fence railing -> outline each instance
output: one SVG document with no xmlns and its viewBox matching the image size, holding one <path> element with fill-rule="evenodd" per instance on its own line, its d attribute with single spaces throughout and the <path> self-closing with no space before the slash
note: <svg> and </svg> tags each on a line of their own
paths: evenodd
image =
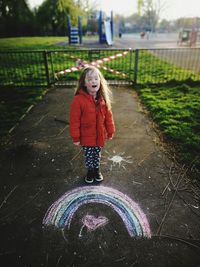
<svg viewBox="0 0 200 267">
<path fill-rule="evenodd" d="M 189 80 L 194 81 L 200 81 L 200 48 L 171 48 L 169 49 L 150 49 L 148 50 L 144 49 L 138 50 L 137 62 L 137 66 L 135 65 L 136 78 L 134 79 L 135 83 L 142 84 L 150 83 L 153 84 L 163 83 L 171 81 L 185 81 Z"/>
<path fill-rule="evenodd" d="M 62 85 L 76 83 L 80 73 L 75 69 L 77 65 L 92 64 L 97 65 L 101 70 L 109 83 L 126 84 L 154 84 L 163 83 L 171 81 L 200 81 L 200 48 L 171 48 L 169 49 L 102 49 L 64 50 L 54 50 L 48 51 L 44 50 L 24 51 L 0 51 L 0 85 L 7 86 L 7 85 L 22 86 L 47 86 L 51 84 Z M 59 72 L 65 70 L 64 74 Z"/>
<path fill-rule="evenodd" d="M 47 51 L 5 51 L 0 53 L 0 85 L 29 86 L 46 86 L 48 83 L 48 76 L 47 55 Z"/>
</svg>

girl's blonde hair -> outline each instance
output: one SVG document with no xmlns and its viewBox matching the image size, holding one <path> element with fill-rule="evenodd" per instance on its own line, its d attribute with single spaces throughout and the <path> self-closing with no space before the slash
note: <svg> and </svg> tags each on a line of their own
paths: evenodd
<svg viewBox="0 0 200 267">
<path fill-rule="evenodd" d="M 111 90 L 110 90 L 106 80 L 105 79 L 103 75 L 99 70 L 99 69 L 93 66 L 89 66 L 89 67 L 84 68 L 82 72 L 81 73 L 78 83 L 78 85 L 75 91 L 75 95 L 77 95 L 81 89 L 87 92 L 87 89 L 85 85 L 85 81 L 86 75 L 90 72 L 94 73 L 93 72 L 97 73 L 100 79 L 100 88 L 98 92 L 98 94 L 99 94 L 104 98 L 106 105 L 109 110 L 111 109 L 112 95 L 112 94 Z"/>
</svg>

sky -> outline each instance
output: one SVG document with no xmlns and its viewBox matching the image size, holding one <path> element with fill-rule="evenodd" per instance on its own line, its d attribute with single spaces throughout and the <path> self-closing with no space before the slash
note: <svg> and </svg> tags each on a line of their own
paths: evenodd
<svg viewBox="0 0 200 267">
<path fill-rule="evenodd" d="M 161 19 L 165 18 L 166 19 L 171 20 L 176 19 L 180 17 L 200 17 L 200 0 L 161 0 L 161 2 L 165 4 L 160 15 Z M 98 4 L 96 5 L 98 9 L 104 11 L 109 15 L 110 15 L 111 10 L 112 10 L 114 14 L 120 14 L 126 16 L 128 16 L 134 13 L 137 13 L 137 0 L 89 0 L 90 2 L 94 2 Z M 31 8 L 35 7 L 40 5 L 44 0 L 28 0 L 29 3 Z"/>
</svg>

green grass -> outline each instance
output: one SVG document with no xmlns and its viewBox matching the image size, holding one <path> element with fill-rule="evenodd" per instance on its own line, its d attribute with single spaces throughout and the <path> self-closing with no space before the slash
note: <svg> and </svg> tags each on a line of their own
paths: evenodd
<svg viewBox="0 0 200 267">
<path fill-rule="evenodd" d="M 180 85 L 168 86 L 146 86 L 139 89 L 139 93 L 143 103 L 147 106 L 150 111 L 155 122 L 159 124 L 160 128 L 168 140 L 174 144 L 178 153 L 179 157 L 184 164 L 185 162 L 188 166 L 192 163 L 194 169 L 199 175 L 200 171 L 200 100 L 200 86 L 189 86 L 185 84 Z"/>
<path fill-rule="evenodd" d="M 68 40 L 67 36 L 63 36 L 65 37 L 22 37 L 0 38 L 0 50 L 5 50 L 9 49 L 16 50 L 20 49 L 21 50 L 28 50 L 49 49 L 53 49 L 74 48 L 65 44 L 68 44 Z"/>
<path fill-rule="evenodd" d="M 40 36 L 36 37 L 16 37 L 4 38 L 0 38 L 0 50 L 5 50 L 9 49 L 16 50 L 29 50 L 48 49 L 65 49 L 72 50 L 76 49 L 76 45 L 69 45 L 68 42 L 68 37 L 66 36 Z M 82 41 L 87 40 L 92 40 L 90 41 L 98 40 L 98 37 L 94 37 L 84 36 Z"/>
</svg>

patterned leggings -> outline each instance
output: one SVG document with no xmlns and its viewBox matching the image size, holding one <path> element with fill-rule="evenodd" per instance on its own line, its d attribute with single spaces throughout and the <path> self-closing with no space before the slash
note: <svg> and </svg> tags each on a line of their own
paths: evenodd
<svg viewBox="0 0 200 267">
<path fill-rule="evenodd" d="M 101 147 L 96 147 L 98 146 L 94 147 L 85 146 L 81 147 L 83 148 L 85 159 L 85 165 L 87 169 L 95 169 L 100 167 L 101 151 Z"/>
</svg>

